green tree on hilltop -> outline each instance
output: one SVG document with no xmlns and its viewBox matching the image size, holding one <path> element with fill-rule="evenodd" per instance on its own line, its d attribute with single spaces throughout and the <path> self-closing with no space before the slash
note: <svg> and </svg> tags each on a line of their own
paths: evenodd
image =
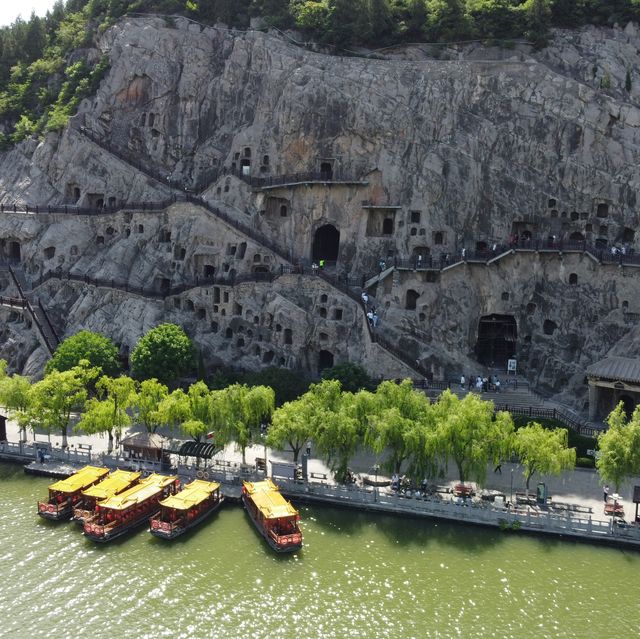
<svg viewBox="0 0 640 639">
<path fill-rule="evenodd" d="M 193 370 L 195 351 L 192 342 L 181 327 L 174 324 L 164 323 L 149 331 L 139 340 L 130 357 L 132 376 L 137 379 L 144 379 L 155 378 L 163 383 L 170 384 Z"/>
<path fill-rule="evenodd" d="M 62 372 L 78 366 L 81 360 L 89 361 L 90 366 L 99 369 L 100 373 L 109 376 L 117 375 L 120 370 L 120 366 L 118 349 L 112 341 L 103 335 L 87 330 L 83 330 L 68 338 L 59 344 L 44 370 L 49 373 L 55 370 Z"/>
</svg>

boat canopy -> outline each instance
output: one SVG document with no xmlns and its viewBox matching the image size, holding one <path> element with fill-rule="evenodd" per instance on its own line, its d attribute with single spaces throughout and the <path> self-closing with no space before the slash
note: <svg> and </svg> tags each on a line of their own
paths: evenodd
<svg viewBox="0 0 640 639">
<path fill-rule="evenodd" d="M 133 472 L 118 469 L 112 473 L 102 481 L 82 493 L 85 497 L 92 497 L 98 500 L 106 499 L 117 494 L 127 488 L 130 484 L 141 476 L 141 472 Z"/>
<path fill-rule="evenodd" d="M 99 479 L 108 475 L 109 469 L 105 467 L 86 466 L 76 473 L 65 479 L 55 482 L 49 486 L 49 490 L 65 493 L 74 493 L 90 486 L 95 483 Z"/>
<path fill-rule="evenodd" d="M 152 474 L 136 485 L 117 495 L 112 496 L 99 504 L 100 508 L 105 508 L 115 510 L 124 510 L 130 507 L 145 501 L 176 480 L 177 476 L 167 476 L 156 474 Z"/>
<path fill-rule="evenodd" d="M 187 510 L 201 503 L 210 497 L 214 492 L 220 488 L 220 484 L 216 482 L 210 482 L 199 480 L 195 480 L 190 483 L 180 492 L 160 502 L 163 507 L 171 508 L 177 510 Z"/>
<path fill-rule="evenodd" d="M 296 509 L 281 495 L 277 486 L 269 479 L 259 482 L 244 482 L 244 486 L 248 494 L 262 514 L 265 519 L 277 519 L 287 517 L 291 517 L 297 515 Z"/>
</svg>

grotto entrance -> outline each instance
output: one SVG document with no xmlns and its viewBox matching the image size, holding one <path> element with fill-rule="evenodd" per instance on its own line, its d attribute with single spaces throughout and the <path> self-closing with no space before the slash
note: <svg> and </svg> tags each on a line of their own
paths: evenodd
<svg viewBox="0 0 640 639">
<path fill-rule="evenodd" d="M 507 360 L 514 357 L 516 352 L 517 328 L 516 320 L 513 316 L 493 314 L 479 318 L 478 335 L 475 351 L 479 362 L 488 366 L 506 367 Z"/>
<path fill-rule="evenodd" d="M 319 352 L 318 369 L 318 373 L 322 373 L 323 370 L 333 367 L 334 363 L 334 354 L 327 350 L 322 350 Z"/>
<path fill-rule="evenodd" d="M 340 234 L 336 227 L 330 224 L 326 224 L 318 228 L 315 233 L 312 249 L 312 260 L 317 262 L 321 260 L 332 261 L 337 261 L 339 249 Z"/>
</svg>

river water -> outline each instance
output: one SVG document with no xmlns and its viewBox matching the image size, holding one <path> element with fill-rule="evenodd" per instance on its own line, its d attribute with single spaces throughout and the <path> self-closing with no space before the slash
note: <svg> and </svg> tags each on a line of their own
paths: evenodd
<svg viewBox="0 0 640 639">
<path fill-rule="evenodd" d="M 300 506 L 305 545 L 300 554 L 286 557 L 275 555 L 258 535 L 240 506 L 228 504 L 201 527 L 171 543 L 156 539 L 144 530 L 102 547 L 83 538 L 77 524 L 45 522 L 36 515 L 35 502 L 44 497 L 50 480 L 25 476 L 21 467 L 0 464 L 0 563 L 3 572 L 0 581 L 0 636 L 20 639 L 45 637 L 178 638 L 404 638 L 636 637 L 640 635 L 640 553 L 418 519 L 413 520 L 319 507 Z"/>
</svg>

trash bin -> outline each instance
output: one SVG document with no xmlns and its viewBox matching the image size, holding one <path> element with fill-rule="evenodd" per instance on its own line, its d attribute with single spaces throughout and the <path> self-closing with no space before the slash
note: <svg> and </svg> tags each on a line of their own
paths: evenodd
<svg viewBox="0 0 640 639">
<path fill-rule="evenodd" d="M 547 488 L 545 483 L 541 482 L 537 484 L 536 499 L 536 503 L 539 505 L 545 505 L 547 501 Z"/>
</svg>

